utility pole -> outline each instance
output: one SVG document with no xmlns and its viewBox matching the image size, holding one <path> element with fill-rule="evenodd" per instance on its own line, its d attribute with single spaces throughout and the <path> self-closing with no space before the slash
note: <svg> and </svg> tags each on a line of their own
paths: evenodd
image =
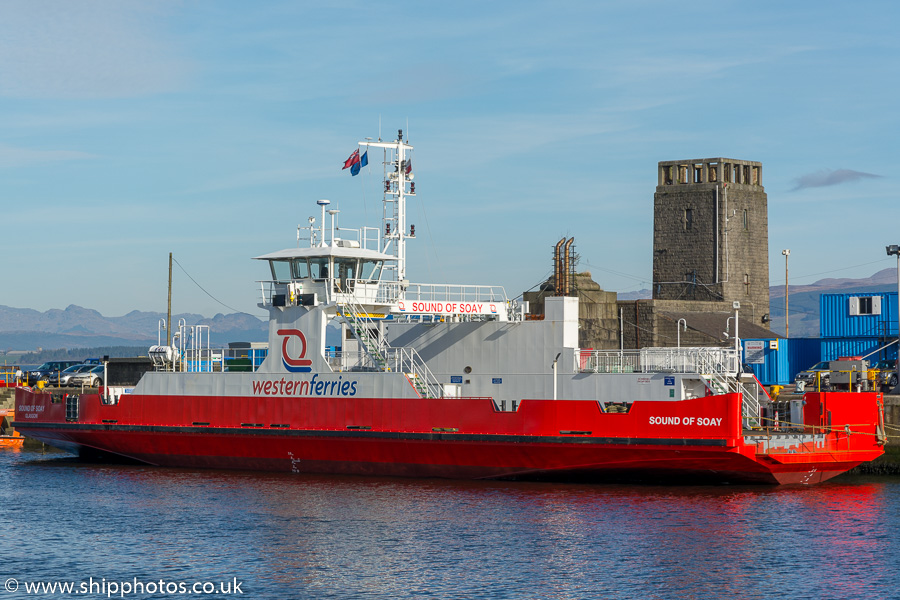
<svg viewBox="0 0 900 600">
<path fill-rule="evenodd" d="M 166 325 L 167 335 L 166 346 L 171 345 L 171 325 L 172 311 L 171 307 L 172 295 L 172 267 L 173 259 L 171 251 L 169 254 L 168 285 L 168 292 L 167 315 Z"/>
<path fill-rule="evenodd" d="M 781 252 L 785 257 L 785 337 L 789 339 L 789 297 L 788 274 L 788 259 L 790 255 L 790 249 L 785 249 Z"/>
<path fill-rule="evenodd" d="M 897 256 L 897 267 L 898 289 L 897 311 L 898 331 L 898 342 L 896 366 L 898 385 L 900 385 L 900 245 L 890 245 L 886 247 L 886 252 L 888 256 L 895 255 Z"/>
</svg>

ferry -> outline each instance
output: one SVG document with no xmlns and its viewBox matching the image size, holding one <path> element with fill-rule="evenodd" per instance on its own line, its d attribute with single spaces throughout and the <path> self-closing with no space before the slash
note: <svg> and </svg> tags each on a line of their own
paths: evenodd
<svg viewBox="0 0 900 600">
<path fill-rule="evenodd" d="M 183 323 L 148 353 L 154 366 L 131 387 L 108 385 L 85 394 L 23 387 L 16 393 L 15 429 L 47 444 L 82 455 L 115 455 L 157 466 L 433 478 L 611 481 L 815 484 L 881 456 L 885 438 L 882 394 L 868 391 L 812 391 L 790 402 L 774 402 L 752 374 L 743 372 L 738 334 L 734 346 L 587 350 L 578 347 L 578 298 L 564 295 L 545 298 L 543 319 L 528 319 L 525 303 L 510 299 L 502 286 L 413 283 L 406 276 L 406 244 L 415 239 L 415 228 L 406 221 L 406 199 L 416 195 L 411 146 L 400 131 L 394 141 L 359 141 L 359 151 L 383 154 L 383 227 L 340 228 L 336 210 L 324 199 L 295 246 L 256 257 L 268 270 L 260 286 L 260 305 L 270 315 L 266 358 L 238 364 L 208 346 L 209 333 Z M 340 349 L 327 345 L 327 327 L 340 327 Z"/>
</svg>

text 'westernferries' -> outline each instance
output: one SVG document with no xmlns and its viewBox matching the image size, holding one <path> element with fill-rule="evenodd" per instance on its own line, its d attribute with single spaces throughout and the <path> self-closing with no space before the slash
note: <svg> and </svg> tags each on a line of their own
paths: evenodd
<svg viewBox="0 0 900 600">
<path fill-rule="evenodd" d="M 328 380 L 318 379 L 318 374 L 314 374 L 310 380 L 292 380 L 283 378 L 271 380 L 252 380 L 252 395 L 291 396 L 355 396 L 357 392 L 357 380 L 344 380 L 341 375 L 335 380 Z"/>
</svg>

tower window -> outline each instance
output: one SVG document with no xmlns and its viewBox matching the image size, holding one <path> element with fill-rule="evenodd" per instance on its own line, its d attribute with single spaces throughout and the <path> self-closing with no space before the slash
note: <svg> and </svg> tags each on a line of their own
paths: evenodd
<svg viewBox="0 0 900 600">
<path fill-rule="evenodd" d="M 684 226 L 685 230 L 692 230 L 693 222 L 693 210 L 690 208 L 686 208 L 684 212 Z"/>
<path fill-rule="evenodd" d="M 743 229 L 745 230 L 749 230 L 749 214 L 748 209 L 744 209 L 743 212 Z"/>
<path fill-rule="evenodd" d="M 744 281 L 745 291 L 746 295 L 750 295 L 750 278 L 749 274 L 744 273 Z"/>
</svg>

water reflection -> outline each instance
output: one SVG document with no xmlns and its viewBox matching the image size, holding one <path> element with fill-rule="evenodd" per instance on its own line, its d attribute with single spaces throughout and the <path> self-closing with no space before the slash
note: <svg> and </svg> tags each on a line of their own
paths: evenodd
<svg viewBox="0 0 900 600">
<path fill-rule="evenodd" d="M 0 455 L 6 474 L 0 489 L 23 544 L 16 556 L 42 555 L 41 563 L 14 558 L 10 571 L 32 577 L 166 577 L 173 580 L 226 580 L 235 575 L 257 597 L 450 597 L 534 598 L 835 597 L 890 597 L 891 559 L 899 548 L 890 534 L 900 523 L 900 483 L 896 480 L 835 482 L 809 488 L 729 487 L 666 487 L 381 479 L 200 471 L 86 464 L 29 453 Z"/>
</svg>

